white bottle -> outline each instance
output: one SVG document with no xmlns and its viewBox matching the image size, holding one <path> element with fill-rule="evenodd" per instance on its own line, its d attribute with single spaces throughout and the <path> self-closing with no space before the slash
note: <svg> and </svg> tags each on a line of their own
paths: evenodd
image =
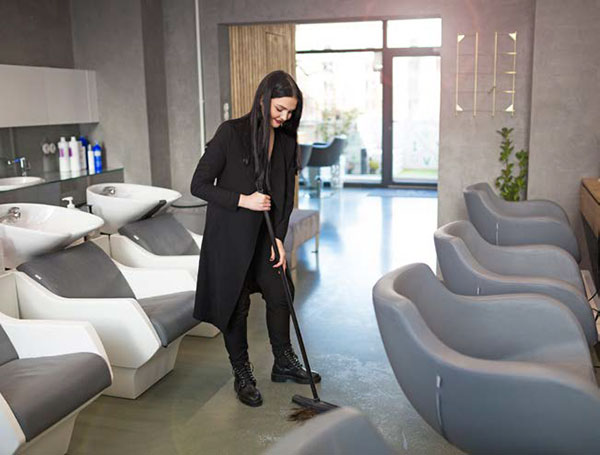
<svg viewBox="0 0 600 455">
<path fill-rule="evenodd" d="M 69 143 L 70 157 L 70 165 L 72 171 L 80 171 L 80 152 L 79 141 L 77 141 L 76 137 L 72 136 Z"/>
<path fill-rule="evenodd" d="M 63 201 L 67 201 L 67 205 L 66 208 L 71 209 L 76 209 L 76 208 L 73 202 L 73 197 L 69 197 L 71 196 L 62 198 Z"/>
<path fill-rule="evenodd" d="M 88 144 L 87 154 L 87 158 L 88 174 L 90 175 L 94 175 L 95 173 L 95 163 L 94 152 L 91 145 L 92 144 Z"/>
<path fill-rule="evenodd" d="M 61 174 L 68 174 L 70 171 L 69 147 L 69 144 L 63 136 L 58 143 L 59 157 L 59 170 Z"/>
<path fill-rule="evenodd" d="M 86 150 L 81 141 L 78 141 L 79 147 L 79 151 L 80 169 L 83 171 L 87 170 L 86 169 Z"/>
</svg>

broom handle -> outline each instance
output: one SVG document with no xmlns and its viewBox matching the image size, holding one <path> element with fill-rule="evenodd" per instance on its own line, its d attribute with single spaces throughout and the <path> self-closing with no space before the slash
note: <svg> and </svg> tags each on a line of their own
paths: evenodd
<svg viewBox="0 0 600 455">
<path fill-rule="evenodd" d="M 281 265 L 280 269 L 280 273 L 283 283 L 291 316 L 304 364 L 308 374 L 313 397 L 315 401 L 320 401 L 319 397 L 310 366 L 308 357 L 305 348 L 299 325 L 293 305 L 293 301 L 289 285 L 284 268 Z M 277 262 L 279 262 L 279 254 L 277 245 L 275 239 L 274 232 L 269 213 L 265 210 L 264 215 L 268 232 L 275 256 Z"/>
</svg>

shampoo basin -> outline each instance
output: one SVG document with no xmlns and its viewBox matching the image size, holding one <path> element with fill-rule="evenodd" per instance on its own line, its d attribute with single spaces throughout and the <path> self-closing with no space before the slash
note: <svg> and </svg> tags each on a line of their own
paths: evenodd
<svg viewBox="0 0 600 455">
<path fill-rule="evenodd" d="M 29 186 L 45 182 L 43 178 L 31 176 L 23 176 L 21 177 L 14 177 L 0 178 L 0 191 L 6 191 L 22 187 Z"/>
<path fill-rule="evenodd" d="M 181 197 L 180 193 L 171 189 L 142 185 L 122 183 L 103 183 L 89 186 L 86 192 L 87 202 L 92 208 L 92 212 L 104 219 L 105 223 L 102 231 L 109 234 L 116 233 L 120 227 L 137 220 L 154 208 L 162 201 L 166 202 L 159 210 L 163 211 L 175 201 Z"/>
<path fill-rule="evenodd" d="M 4 253 L 5 265 L 10 268 L 14 268 L 33 257 L 42 254 L 62 248 L 70 244 L 102 226 L 104 222 L 101 218 L 78 210 L 49 205 L 22 203 L 0 204 L 0 239 Z M 8 215 L 9 209 L 18 208 L 21 217 L 12 217 Z"/>
</svg>

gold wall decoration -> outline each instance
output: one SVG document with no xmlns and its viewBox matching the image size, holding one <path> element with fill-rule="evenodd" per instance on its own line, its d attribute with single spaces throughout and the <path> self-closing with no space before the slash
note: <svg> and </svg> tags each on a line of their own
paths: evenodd
<svg viewBox="0 0 600 455">
<path fill-rule="evenodd" d="M 482 36 L 479 31 L 471 34 L 457 34 L 456 49 L 455 111 L 456 116 L 460 113 L 469 112 L 475 117 L 479 113 L 490 113 L 493 118 L 499 110 L 514 115 L 515 111 L 517 46 L 517 32 L 499 32 L 495 31 L 493 37 L 493 53 L 486 53 L 484 49 L 492 47 L 490 42 L 482 46 Z"/>
</svg>

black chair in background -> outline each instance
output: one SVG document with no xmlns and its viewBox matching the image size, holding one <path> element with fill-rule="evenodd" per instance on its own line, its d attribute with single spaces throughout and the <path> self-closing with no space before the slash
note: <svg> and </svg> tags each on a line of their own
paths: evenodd
<svg viewBox="0 0 600 455">
<path fill-rule="evenodd" d="M 320 174 L 320 168 L 325 167 L 330 167 L 339 163 L 339 159 L 345 148 L 347 142 L 346 138 L 337 136 L 333 140 L 327 143 L 314 143 L 312 146 L 312 152 L 306 166 L 311 167 L 319 168 L 319 174 L 316 179 L 317 187 L 317 197 L 321 197 L 322 181 Z"/>
<path fill-rule="evenodd" d="M 309 144 L 300 144 L 300 168 L 301 170 L 305 168 L 307 166 L 311 156 L 312 152 L 313 145 Z"/>
</svg>

